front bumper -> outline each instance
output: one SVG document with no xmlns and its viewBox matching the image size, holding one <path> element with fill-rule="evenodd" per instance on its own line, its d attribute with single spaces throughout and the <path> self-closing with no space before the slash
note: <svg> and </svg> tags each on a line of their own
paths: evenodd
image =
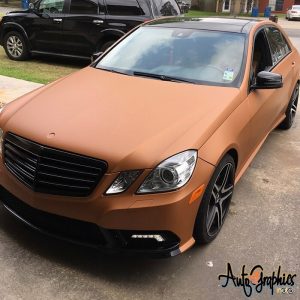
<svg viewBox="0 0 300 300">
<path fill-rule="evenodd" d="M 170 232 L 155 232 L 155 234 L 159 234 L 166 239 L 163 243 L 151 240 L 131 240 L 130 237 L 134 234 L 145 235 L 154 234 L 153 232 L 145 231 L 136 231 L 114 230 L 105 229 L 91 223 L 72 219 L 52 214 L 35 209 L 26 204 L 17 198 L 2 187 L 0 187 L 0 196 L 4 206 L 9 213 L 26 225 L 43 234 L 62 240 L 76 244 L 96 248 L 108 253 L 117 253 L 142 254 L 155 257 L 165 257 L 174 256 L 180 253 L 179 246 L 180 241 L 177 236 Z"/>
<path fill-rule="evenodd" d="M 98 248 L 108 252 L 119 252 L 145 254 L 149 256 L 174 256 L 188 249 L 194 244 L 193 233 L 195 221 L 202 195 L 193 202 L 189 201 L 194 191 L 204 184 L 206 186 L 212 174 L 214 167 L 199 158 L 194 173 L 187 185 L 177 191 L 165 193 L 142 195 L 136 195 L 135 191 L 151 170 L 147 170 L 126 192 L 113 196 L 105 196 L 104 192 L 118 174 L 106 174 L 95 190 L 90 196 L 80 198 L 45 194 L 32 191 L 19 181 L 10 173 L 1 160 L 0 165 L 0 199 L 11 213 L 23 222 L 45 234 L 76 243 Z M 137 241 L 130 238 L 134 235 L 149 235 L 160 234 L 164 237 L 165 243 L 152 242 L 141 240 Z"/>
<path fill-rule="evenodd" d="M 292 14 L 291 16 L 290 14 L 290 19 L 300 19 L 300 14 Z"/>
</svg>

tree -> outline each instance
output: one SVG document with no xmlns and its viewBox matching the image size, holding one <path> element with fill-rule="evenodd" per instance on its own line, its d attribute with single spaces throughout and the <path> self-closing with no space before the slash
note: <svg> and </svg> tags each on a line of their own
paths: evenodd
<svg viewBox="0 0 300 300">
<path fill-rule="evenodd" d="M 217 13 L 222 12 L 224 1 L 225 0 L 217 0 L 216 3 L 216 11 Z"/>
</svg>

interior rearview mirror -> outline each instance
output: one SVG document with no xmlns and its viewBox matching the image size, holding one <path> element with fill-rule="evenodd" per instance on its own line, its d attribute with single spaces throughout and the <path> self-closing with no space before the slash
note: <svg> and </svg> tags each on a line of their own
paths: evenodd
<svg viewBox="0 0 300 300">
<path fill-rule="evenodd" d="M 275 89 L 280 88 L 283 86 L 282 75 L 279 74 L 266 71 L 262 71 L 257 74 L 257 75 L 255 84 L 250 87 L 253 89 Z"/>
</svg>

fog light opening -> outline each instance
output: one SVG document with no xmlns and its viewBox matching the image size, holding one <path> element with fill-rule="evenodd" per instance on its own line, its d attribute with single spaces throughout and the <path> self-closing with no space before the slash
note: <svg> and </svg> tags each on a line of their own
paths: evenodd
<svg viewBox="0 0 300 300">
<path fill-rule="evenodd" d="M 135 239 L 154 239 L 158 242 L 163 242 L 166 240 L 160 235 L 139 235 L 135 234 L 130 236 L 132 237 L 130 238 Z"/>
</svg>

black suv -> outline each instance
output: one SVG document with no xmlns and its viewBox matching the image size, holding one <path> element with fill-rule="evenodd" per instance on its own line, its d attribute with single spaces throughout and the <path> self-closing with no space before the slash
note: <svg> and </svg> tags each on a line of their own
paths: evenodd
<svg viewBox="0 0 300 300">
<path fill-rule="evenodd" d="M 57 55 L 86 58 L 90 58 L 92 54 L 106 50 L 110 46 L 124 34 L 139 24 L 151 19 L 164 16 L 180 15 L 180 10 L 176 0 L 40 0 L 30 5 L 30 10 L 11 12 L 4 16 L 0 24 L 0 43 L 4 48 L 9 58 L 15 60 L 23 60 L 29 57 L 30 54 L 40 54 Z"/>
</svg>

